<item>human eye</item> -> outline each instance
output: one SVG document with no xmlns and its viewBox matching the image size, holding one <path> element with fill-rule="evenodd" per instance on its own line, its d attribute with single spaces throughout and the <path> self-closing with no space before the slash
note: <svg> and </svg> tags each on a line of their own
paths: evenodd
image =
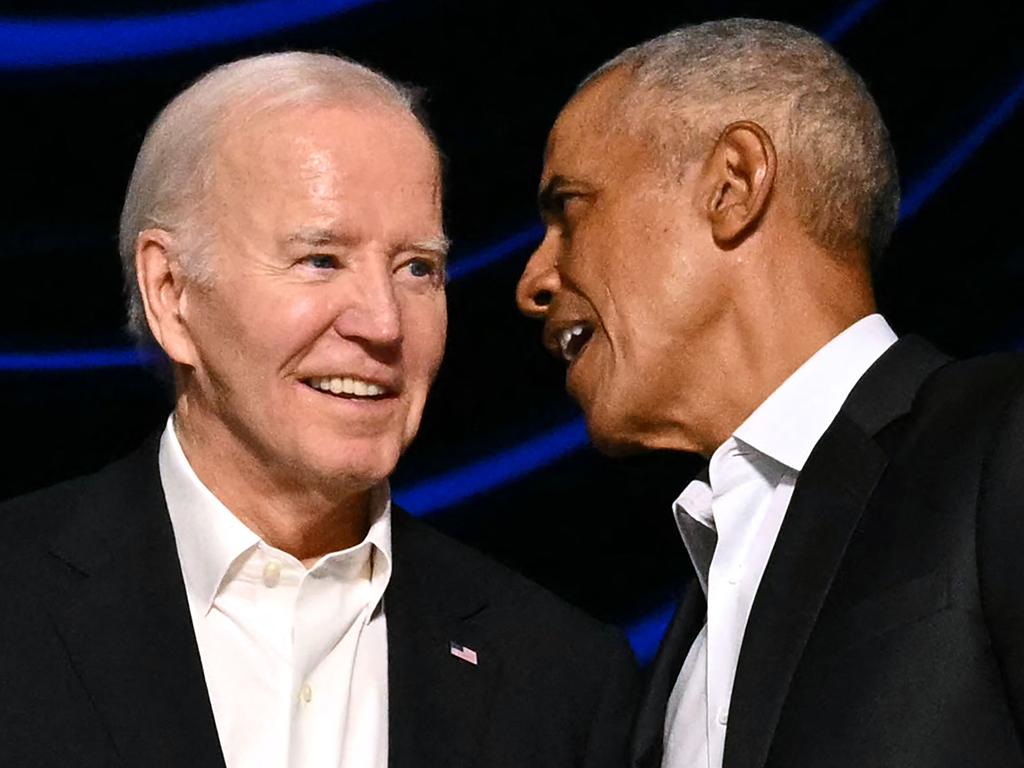
<svg viewBox="0 0 1024 768">
<path fill-rule="evenodd" d="M 300 262 L 316 270 L 333 270 L 339 268 L 340 264 L 339 260 L 334 254 L 317 253 L 305 255 Z"/>
<path fill-rule="evenodd" d="M 564 219 L 566 208 L 566 203 L 569 196 L 565 192 L 558 190 L 553 190 L 543 193 L 540 204 L 540 209 L 542 217 L 547 221 L 560 221 Z"/>
<path fill-rule="evenodd" d="M 422 278 L 433 276 L 437 270 L 437 266 L 425 259 L 417 259 L 410 262 L 408 265 L 409 272 L 415 277 Z"/>
<path fill-rule="evenodd" d="M 578 197 L 567 190 L 556 194 L 553 199 L 553 206 L 557 215 L 563 218 L 566 216 L 571 207 L 571 205 Z"/>
<path fill-rule="evenodd" d="M 443 262 L 439 258 L 424 256 L 417 256 L 404 261 L 399 267 L 399 273 L 403 273 L 418 282 L 434 284 L 443 282 L 444 274 Z"/>
</svg>

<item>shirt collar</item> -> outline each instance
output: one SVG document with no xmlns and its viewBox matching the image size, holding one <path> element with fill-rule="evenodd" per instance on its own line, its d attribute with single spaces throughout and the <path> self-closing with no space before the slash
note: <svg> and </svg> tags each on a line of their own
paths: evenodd
<svg viewBox="0 0 1024 768">
<path fill-rule="evenodd" d="M 761 453 L 799 472 L 816 444 L 834 419 L 857 382 L 870 367 L 898 339 L 881 314 L 872 314 L 858 321 L 828 342 L 805 362 L 770 395 L 733 433 L 736 438 Z"/>
<path fill-rule="evenodd" d="M 202 482 L 191 467 L 176 435 L 172 415 L 169 419 L 160 440 L 158 460 L 160 475 L 186 587 L 190 600 L 204 615 L 209 611 L 226 575 L 233 564 L 243 555 L 262 543 L 260 537 L 241 522 Z M 389 484 L 385 480 L 371 491 L 371 523 L 364 541 L 350 549 L 359 549 L 368 544 L 372 546 L 371 565 L 371 612 L 382 597 L 389 581 L 392 569 L 391 530 L 391 498 Z M 326 565 L 350 550 L 328 553 L 320 558 L 312 568 Z"/>
</svg>

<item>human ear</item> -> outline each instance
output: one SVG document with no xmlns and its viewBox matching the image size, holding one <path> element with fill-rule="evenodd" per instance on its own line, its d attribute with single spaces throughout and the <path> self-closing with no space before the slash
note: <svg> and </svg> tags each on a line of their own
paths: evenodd
<svg viewBox="0 0 1024 768">
<path fill-rule="evenodd" d="M 195 350 L 189 329 L 184 317 L 184 310 L 187 299 L 185 278 L 178 259 L 174 254 L 173 238 L 166 230 L 148 229 L 141 232 L 136 240 L 135 261 L 137 279 L 149 328 L 154 338 L 173 363 L 191 366 L 195 364 Z"/>
<path fill-rule="evenodd" d="M 754 231 L 766 210 L 774 184 L 777 168 L 777 157 L 774 145 L 768 133 L 757 123 L 750 121 L 739 121 L 728 125 L 722 132 L 702 170 L 706 189 L 705 212 L 711 224 L 712 237 L 720 247 L 734 247 Z"/>
</svg>

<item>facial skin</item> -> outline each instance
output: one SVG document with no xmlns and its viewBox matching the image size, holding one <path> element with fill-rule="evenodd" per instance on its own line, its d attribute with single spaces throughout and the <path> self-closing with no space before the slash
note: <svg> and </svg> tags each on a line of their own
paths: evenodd
<svg viewBox="0 0 1024 768">
<path fill-rule="evenodd" d="M 205 286 L 185 278 L 173 254 L 172 236 L 155 229 L 140 236 L 137 261 L 150 325 L 178 371 L 177 432 L 196 473 L 233 512 L 270 541 L 303 558 L 356 542 L 364 532 L 367 491 L 387 477 L 418 429 L 427 394 L 442 359 L 446 327 L 443 236 L 438 158 L 413 116 L 385 107 L 310 106 L 274 112 L 229 130 L 217 154 L 211 193 L 202 213 L 213 226 L 211 285 Z M 318 388 L 324 379 L 358 379 L 383 390 L 375 397 L 340 396 Z"/>
<path fill-rule="evenodd" d="M 644 449 L 673 449 L 710 455 L 764 398 L 818 348 L 852 322 L 872 310 L 867 276 L 819 253 L 799 228 L 783 194 L 774 187 L 778 164 L 771 138 L 756 123 L 733 123 L 694 162 L 674 167 L 658 154 L 652 134 L 618 128 L 623 93 L 632 84 L 623 72 L 613 71 L 589 85 L 567 105 L 550 133 L 541 182 L 541 208 L 546 226 L 545 237 L 527 265 L 516 292 L 523 313 L 545 321 L 544 345 L 560 358 L 559 333 L 582 325 L 585 344 L 576 356 L 571 342 L 566 386 L 584 410 L 592 439 L 604 452 L 621 453 Z"/>
</svg>

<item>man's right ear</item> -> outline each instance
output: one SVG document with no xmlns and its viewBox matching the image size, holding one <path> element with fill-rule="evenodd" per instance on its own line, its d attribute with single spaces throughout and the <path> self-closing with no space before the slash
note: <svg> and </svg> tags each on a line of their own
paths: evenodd
<svg viewBox="0 0 1024 768">
<path fill-rule="evenodd" d="M 173 363 L 194 366 L 196 359 L 195 349 L 185 317 L 188 297 L 185 276 L 174 251 L 172 234 L 160 229 L 148 229 L 141 232 L 136 241 L 135 257 L 136 275 L 148 325 L 153 336 Z"/>
<path fill-rule="evenodd" d="M 767 210 L 775 182 L 778 163 L 775 147 L 768 133 L 757 123 L 750 121 L 738 121 L 725 127 L 702 171 L 703 185 L 705 189 L 705 209 L 710 222 L 714 239 L 719 246 L 730 247 L 739 243 L 754 230 Z"/>
</svg>

